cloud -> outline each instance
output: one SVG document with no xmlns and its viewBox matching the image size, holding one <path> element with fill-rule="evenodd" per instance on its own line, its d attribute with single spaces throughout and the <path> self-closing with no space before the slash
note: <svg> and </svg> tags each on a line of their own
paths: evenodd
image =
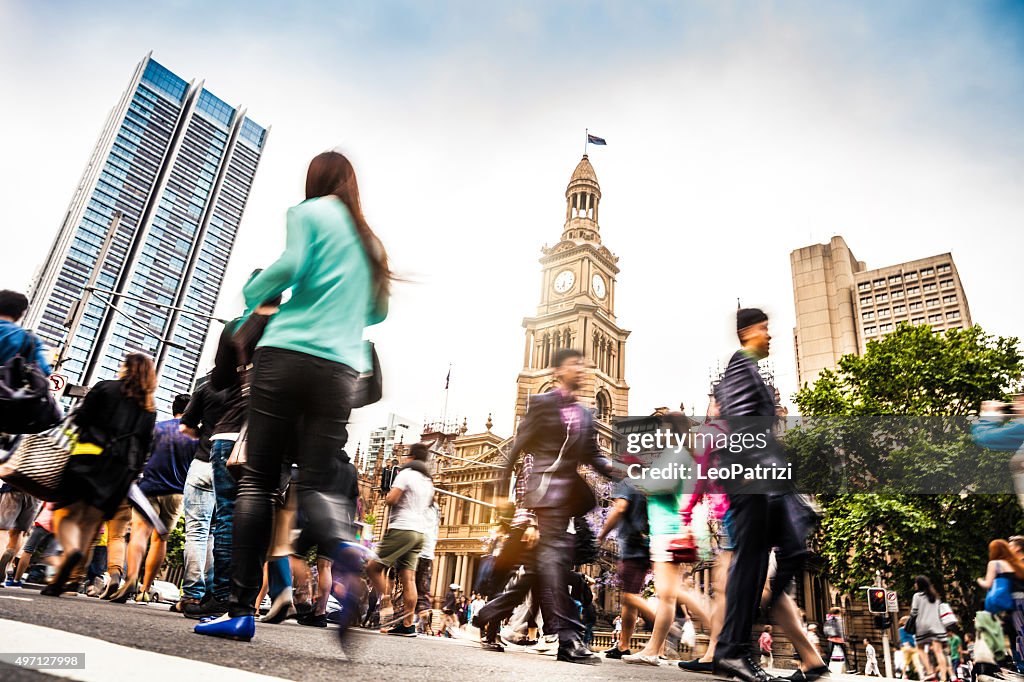
<svg viewBox="0 0 1024 682">
<path fill-rule="evenodd" d="M 219 309 L 232 315 L 242 281 L 253 266 L 269 264 L 283 244 L 283 211 L 300 199 L 305 163 L 317 152 L 336 145 L 351 153 L 358 169 L 367 217 L 389 247 L 397 271 L 411 281 L 396 285 L 390 320 L 368 333 L 379 342 L 389 392 L 385 403 L 356 414 L 355 441 L 390 411 L 416 418 L 440 416 L 447 363 L 454 362 L 447 414 L 468 416 L 475 431 L 493 410 L 496 433 L 508 434 L 523 344 L 521 319 L 534 313 L 539 294 L 540 246 L 556 242 L 563 226 L 565 186 L 578 159 L 586 126 L 610 142 L 590 155 L 602 185 L 601 237 L 621 259 L 617 307 L 620 324 L 631 330 L 626 364 L 633 412 L 684 402 L 702 410 L 709 374 L 734 348 L 731 316 L 737 299 L 767 308 L 773 315 L 773 360 L 785 395 L 796 388 L 790 335 L 793 317 L 788 255 L 794 249 L 842 233 L 856 255 L 872 268 L 952 250 L 977 322 L 997 333 L 1023 335 L 1022 323 L 1005 303 L 1005 291 L 1021 290 L 1023 139 L 1019 120 L 1024 90 L 1019 14 L 1003 6 L 933 5 L 591 3 L 435 4 L 409 3 L 173 5 L 145 16 L 117 4 L 98 11 L 74 5 L 5 6 L 0 37 L 1 73 L 20 99 L 0 115 L 10 162 L 0 172 L 0 183 L 9 193 L 5 240 L 21 256 L 0 274 L 0 286 L 24 287 L 45 251 L 102 123 L 140 57 L 152 48 L 157 59 L 186 78 L 205 77 L 208 89 L 272 128 L 231 262 Z"/>
</svg>

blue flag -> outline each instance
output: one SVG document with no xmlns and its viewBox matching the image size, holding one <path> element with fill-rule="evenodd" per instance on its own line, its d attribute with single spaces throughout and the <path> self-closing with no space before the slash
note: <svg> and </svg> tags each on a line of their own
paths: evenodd
<svg viewBox="0 0 1024 682">
<path fill-rule="evenodd" d="M 600 137 L 588 133 L 587 135 L 589 144 L 598 145 L 607 145 L 606 140 Z"/>
</svg>

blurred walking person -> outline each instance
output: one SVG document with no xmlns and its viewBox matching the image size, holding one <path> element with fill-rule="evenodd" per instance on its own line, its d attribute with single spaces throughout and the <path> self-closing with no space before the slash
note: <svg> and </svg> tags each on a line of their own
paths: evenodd
<svg viewBox="0 0 1024 682">
<path fill-rule="evenodd" d="M 790 679 L 800 682 L 812 682 L 828 674 L 828 669 L 800 626 L 800 618 L 795 604 L 786 592 L 808 553 L 806 539 L 817 520 L 812 511 L 794 492 L 789 481 L 771 479 L 762 481 L 742 479 L 722 481 L 728 495 L 734 556 L 726 588 L 726 612 L 714 659 L 714 671 L 746 682 L 766 682 L 774 678 L 760 666 L 751 647 L 750 637 L 755 614 L 762 603 L 762 594 L 768 578 L 769 551 L 776 546 L 776 571 L 764 604 L 800 655 L 801 667 Z M 716 400 L 733 442 L 753 443 L 739 452 L 719 451 L 720 464 L 787 470 L 788 462 L 772 431 L 778 419 L 774 393 L 761 376 L 757 363 L 769 355 L 771 337 L 768 330 L 768 316 L 758 308 L 736 310 L 736 328 L 741 347 L 732 357 L 715 391 Z"/>
<path fill-rule="evenodd" d="M 925 670 L 924 681 L 938 679 L 942 682 L 949 682 L 950 672 L 944 646 L 947 640 L 946 627 L 942 622 L 940 615 L 941 600 L 930 580 L 926 576 L 920 575 L 915 578 L 915 586 L 917 590 L 912 599 L 910 616 L 916 618 L 916 625 L 914 634 L 915 644 L 921 656 Z M 933 668 L 929 655 L 929 650 L 934 656 L 936 664 Z"/>
<path fill-rule="evenodd" d="M 558 660 L 593 665 L 601 662 L 582 642 L 584 627 L 566 589 L 570 565 L 573 559 L 574 541 L 567 531 L 570 519 L 588 512 L 596 505 L 596 497 L 576 471 L 579 464 L 588 464 L 603 476 L 620 478 L 611 462 L 600 452 L 592 414 L 577 402 L 576 393 L 580 388 L 585 366 L 582 352 L 565 347 L 555 353 L 551 364 L 558 387 L 549 392 L 533 396 L 516 434 L 498 489 L 507 491 L 512 472 L 520 455 L 527 451 L 534 455 L 534 466 L 523 502 L 536 513 L 539 536 L 532 563 L 537 582 L 535 588 L 546 628 L 559 634 Z"/>
<path fill-rule="evenodd" d="M 125 358 L 117 380 L 101 381 L 90 390 L 72 417 L 79 435 L 64 473 L 58 493 L 61 500 L 55 515 L 56 536 L 64 551 L 64 558 L 53 581 L 40 592 L 45 595 L 58 596 L 65 590 L 67 580 L 85 557 L 85 553 L 95 538 L 101 521 L 113 518 L 126 498 L 130 486 L 143 467 L 151 449 L 156 418 L 153 396 L 157 382 L 153 361 L 148 355 L 130 352 Z"/>
<path fill-rule="evenodd" d="M 363 217 L 355 173 L 349 160 L 338 152 L 324 152 L 313 159 L 306 176 L 305 201 L 288 211 L 286 249 L 280 258 L 245 286 L 246 304 L 252 307 L 290 289 L 291 297 L 270 320 L 255 353 L 250 400 L 247 457 L 237 492 L 233 538 L 231 598 L 227 615 L 196 626 L 196 633 L 249 641 L 255 632 L 255 600 L 262 585 L 262 567 L 270 540 L 275 492 L 279 485 L 283 452 L 292 451 L 299 470 L 295 491 L 317 545 L 338 562 L 349 560 L 340 553 L 341 542 L 354 539 L 353 519 L 356 501 L 328 488 L 347 439 L 352 397 L 358 373 L 372 371 L 371 352 L 362 337 L 365 326 L 379 323 L 386 317 L 391 277 L 386 252 Z"/>
<path fill-rule="evenodd" d="M 417 565 L 426 537 L 427 510 L 433 503 L 435 491 L 426 463 L 429 457 L 429 449 L 425 443 L 415 443 L 402 453 L 401 466 L 384 501 L 391 509 L 388 529 L 376 548 L 377 559 L 368 562 L 366 571 L 373 587 L 381 596 L 382 627 L 388 627 L 387 634 L 401 636 L 417 636 L 414 621 L 417 603 L 416 578 Z M 385 569 L 394 568 L 403 588 L 403 605 L 392 605 Z M 390 624 L 384 621 L 384 615 L 401 606 L 403 617 L 401 621 Z"/>
<path fill-rule="evenodd" d="M 153 451 L 143 471 L 139 487 L 157 513 L 168 534 L 173 530 L 181 514 L 183 490 L 189 467 L 197 449 L 197 441 L 179 431 L 181 417 L 190 400 L 188 393 L 176 396 L 172 404 L 172 419 L 159 422 L 155 429 Z M 131 539 L 128 547 L 126 583 L 110 597 L 111 601 L 122 603 L 132 598 L 148 602 L 150 589 L 165 559 L 167 550 L 167 535 L 158 534 L 144 515 L 136 511 L 132 516 Z M 136 583 L 144 566 L 142 586 L 138 587 Z"/>
</svg>

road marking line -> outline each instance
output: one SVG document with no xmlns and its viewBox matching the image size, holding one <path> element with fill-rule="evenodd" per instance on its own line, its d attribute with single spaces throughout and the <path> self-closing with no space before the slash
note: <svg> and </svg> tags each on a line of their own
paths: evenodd
<svg viewBox="0 0 1024 682">
<path fill-rule="evenodd" d="M 48 653 L 84 652 L 86 669 L 64 670 L 48 669 L 44 673 L 83 682 L 108 682 L 132 671 L 144 677 L 160 670 L 173 673 L 175 679 L 207 679 L 221 681 L 256 682 L 277 681 L 283 679 L 203 662 L 132 648 L 85 636 L 45 627 L 0 618 L 0 645 L 5 652 Z"/>
<path fill-rule="evenodd" d="M 31 598 L 19 597 L 4 595 L 0 595 L 0 598 L 5 599 L 23 601 L 28 601 L 30 602 L 34 600 Z"/>
</svg>

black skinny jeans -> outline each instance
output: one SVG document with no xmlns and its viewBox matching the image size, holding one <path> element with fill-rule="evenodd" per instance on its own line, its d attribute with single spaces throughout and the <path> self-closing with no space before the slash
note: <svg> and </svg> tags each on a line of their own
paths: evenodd
<svg viewBox="0 0 1024 682">
<path fill-rule="evenodd" d="M 295 484 L 299 505 L 306 518 L 305 530 L 326 553 L 333 551 L 339 541 L 352 538 L 354 501 L 332 489 L 337 477 L 338 459 L 346 442 L 352 390 L 358 373 L 348 366 L 300 352 L 268 347 L 258 349 L 255 355 L 250 400 L 247 460 L 238 487 L 234 520 L 230 617 L 255 614 L 255 601 L 262 584 L 262 568 L 270 542 L 275 492 L 279 487 L 283 453 L 291 453 L 299 469 Z"/>
</svg>

